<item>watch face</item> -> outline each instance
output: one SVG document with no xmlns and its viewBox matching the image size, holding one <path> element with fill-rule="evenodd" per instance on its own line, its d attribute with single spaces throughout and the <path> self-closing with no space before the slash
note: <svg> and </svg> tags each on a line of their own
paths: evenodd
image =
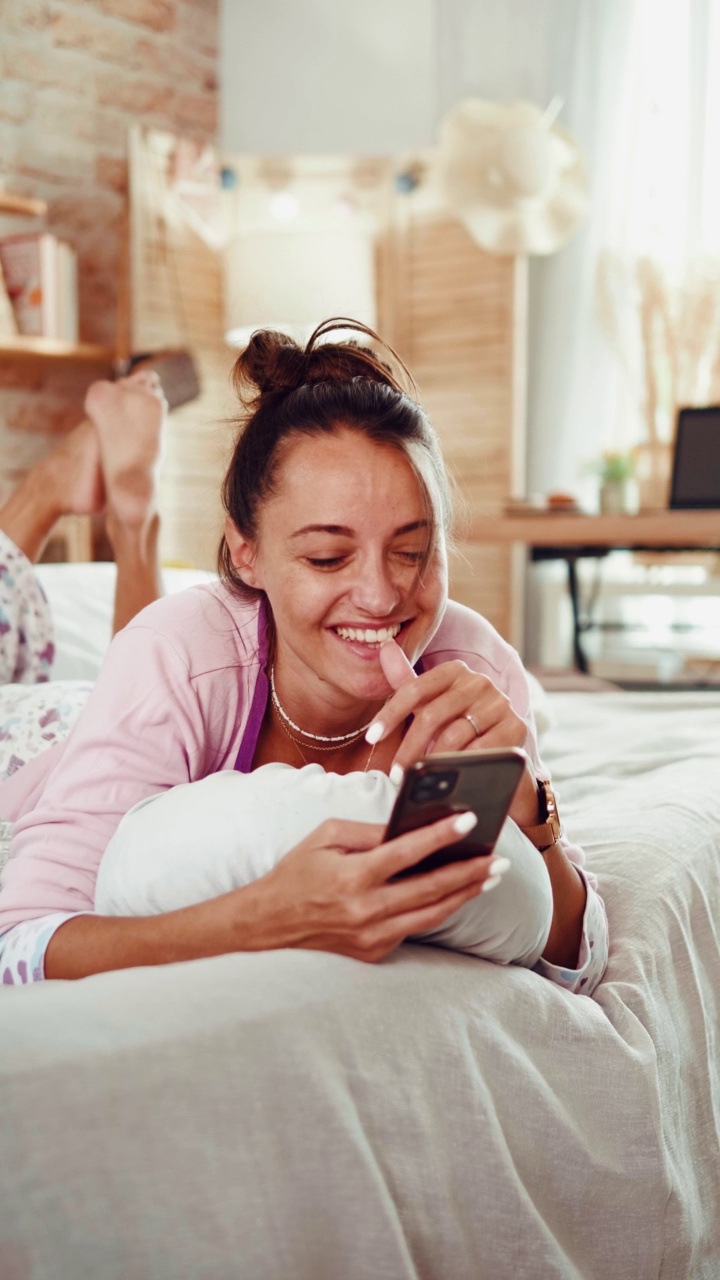
<svg viewBox="0 0 720 1280">
<path fill-rule="evenodd" d="M 562 834 L 562 827 L 557 810 L 555 797 L 549 781 L 545 779 L 537 779 L 539 810 L 539 822 L 531 827 L 523 828 L 525 834 L 542 854 L 555 844 Z"/>
<path fill-rule="evenodd" d="M 545 780 L 539 780 L 539 787 L 544 800 L 546 810 L 545 821 L 555 840 L 558 839 L 562 832 L 555 796 L 551 786 L 549 782 Z"/>
</svg>

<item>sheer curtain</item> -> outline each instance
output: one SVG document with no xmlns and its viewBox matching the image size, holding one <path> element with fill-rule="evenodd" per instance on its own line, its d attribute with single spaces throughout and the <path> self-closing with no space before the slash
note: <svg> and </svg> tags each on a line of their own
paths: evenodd
<svg viewBox="0 0 720 1280">
<path fill-rule="evenodd" d="M 620 256 L 649 255 L 678 279 L 687 263 L 701 255 L 720 255 L 720 80 L 712 70 L 720 57 L 720 5 L 714 0 L 606 0 L 600 5 L 581 0 L 577 12 L 562 121 L 582 143 L 589 160 L 592 190 L 591 216 L 580 234 L 551 258 L 530 260 L 528 492 L 564 489 L 582 493 L 582 465 L 604 449 L 629 446 L 644 433 L 638 393 L 601 329 L 596 314 L 596 276 L 599 257 L 607 249 Z"/>
</svg>

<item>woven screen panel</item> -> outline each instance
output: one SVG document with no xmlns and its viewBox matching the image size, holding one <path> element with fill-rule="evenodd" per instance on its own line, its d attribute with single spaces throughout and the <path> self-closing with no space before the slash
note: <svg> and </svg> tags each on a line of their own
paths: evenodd
<svg viewBox="0 0 720 1280">
<path fill-rule="evenodd" d="M 223 341 L 224 323 L 221 255 L 199 232 L 192 223 L 193 209 L 185 209 L 173 185 L 179 149 L 193 146 L 188 141 L 157 130 L 143 129 L 134 132 L 130 150 L 130 260 L 133 352 L 149 352 L 168 347 L 186 347 L 192 352 L 202 386 L 200 397 L 172 411 L 161 478 L 162 556 L 165 562 L 214 569 L 223 518 L 219 494 L 225 467 L 232 446 L 236 408 L 230 382 L 234 354 Z M 198 182 L 208 180 L 208 208 L 219 186 L 198 154 Z"/>
<path fill-rule="evenodd" d="M 418 382 L 420 397 L 440 436 L 446 460 L 461 495 L 460 514 L 500 515 L 508 495 L 521 489 L 524 460 L 524 264 L 512 257 L 488 254 L 478 247 L 459 221 L 437 207 L 420 191 L 418 195 L 398 196 L 393 205 L 393 223 L 379 253 L 382 333 L 386 331 Z M 451 595 L 483 613 L 505 637 L 518 644 L 520 586 L 517 559 L 512 549 L 475 544 L 463 538 L 461 517 L 457 551 L 451 558 Z"/>
</svg>

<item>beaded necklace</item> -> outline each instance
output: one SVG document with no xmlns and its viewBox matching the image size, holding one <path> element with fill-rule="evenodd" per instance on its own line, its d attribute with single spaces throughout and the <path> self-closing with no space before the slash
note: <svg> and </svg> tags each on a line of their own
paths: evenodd
<svg viewBox="0 0 720 1280">
<path fill-rule="evenodd" d="M 340 735 L 319 735 L 306 731 L 296 724 L 285 711 L 279 700 L 275 686 L 273 665 L 270 670 L 270 688 L 272 705 L 277 715 L 280 726 L 286 735 L 294 744 L 305 764 L 310 764 L 302 749 L 303 746 L 314 751 L 325 752 L 340 750 L 357 742 L 373 722 L 374 717 L 359 729 Z M 368 771 L 376 745 L 373 743 L 363 772 Z M 303 738 L 298 738 L 295 734 L 300 734 Z M 302 741 L 310 738 L 310 743 Z"/>
</svg>

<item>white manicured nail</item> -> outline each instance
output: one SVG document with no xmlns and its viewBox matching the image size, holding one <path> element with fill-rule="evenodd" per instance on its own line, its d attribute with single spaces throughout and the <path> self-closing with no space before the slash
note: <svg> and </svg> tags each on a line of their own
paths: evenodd
<svg viewBox="0 0 720 1280">
<path fill-rule="evenodd" d="M 511 861 L 507 857 L 500 856 L 492 858 L 488 867 L 491 877 L 501 877 L 511 866 Z"/>
<path fill-rule="evenodd" d="M 398 764 L 393 764 L 389 772 L 389 779 L 395 786 L 399 786 L 402 782 L 404 775 L 404 769 Z"/>
<path fill-rule="evenodd" d="M 487 892 L 493 889 L 499 885 L 502 879 L 502 875 L 493 876 L 488 877 L 483 883 L 481 887 L 481 892 Z"/>
<path fill-rule="evenodd" d="M 462 835 L 469 833 L 477 824 L 478 819 L 476 814 L 471 811 L 466 811 L 455 818 L 453 822 L 453 828 L 456 833 Z"/>
<path fill-rule="evenodd" d="M 385 733 L 385 727 L 381 721 L 376 721 L 371 724 L 366 732 L 365 737 L 366 742 L 370 745 L 375 745 L 381 740 Z"/>
</svg>

